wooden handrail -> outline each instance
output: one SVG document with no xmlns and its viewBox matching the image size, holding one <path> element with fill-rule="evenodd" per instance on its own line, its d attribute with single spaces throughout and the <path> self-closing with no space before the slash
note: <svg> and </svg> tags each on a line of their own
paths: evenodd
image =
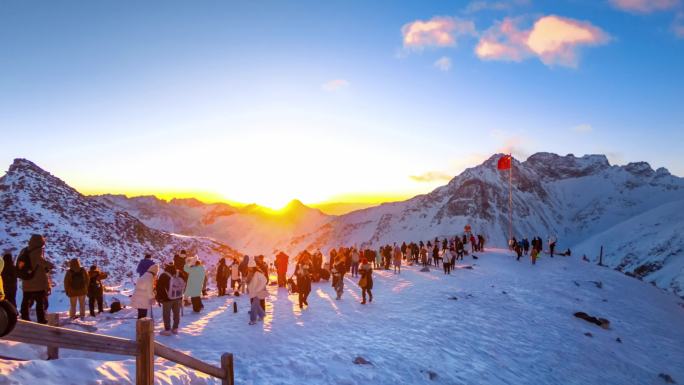
<svg viewBox="0 0 684 385">
<path fill-rule="evenodd" d="M 155 355 L 176 363 L 212 376 L 218 378 L 223 379 L 225 376 L 225 372 L 220 368 L 209 364 L 188 355 L 184 353 L 171 348 L 158 342 L 155 342 L 154 347 L 154 351 Z"/>
<path fill-rule="evenodd" d="M 3 338 L 9 340 L 18 342 L 48 346 L 57 346 L 68 349 L 132 356 L 136 356 L 138 347 L 136 342 L 123 338 L 109 336 L 40 324 L 22 320 L 18 320 L 14 330 Z"/>
<path fill-rule="evenodd" d="M 47 346 L 54 358 L 58 357 L 58 348 L 131 356 L 136 357 L 136 385 L 146 385 L 154 383 L 154 355 L 222 380 L 222 385 L 234 385 L 233 355 L 229 353 L 223 354 L 221 358 L 221 367 L 216 367 L 155 341 L 152 319 L 146 318 L 137 320 L 136 327 L 136 340 L 80 331 L 54 326 L 40 324 L 22 320 L 18 320 L 16 325 L 12 332 L 1 338 L 18 342 Z M 56 323 L 57 318 L 51 317 L 52 323 Z"/>
</svg>

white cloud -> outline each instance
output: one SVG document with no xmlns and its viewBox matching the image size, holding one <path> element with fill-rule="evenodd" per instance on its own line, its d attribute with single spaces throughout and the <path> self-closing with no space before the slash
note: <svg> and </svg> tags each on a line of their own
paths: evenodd
<svg viewBox="0 0 684 385">
<path fill-rule="evenodd" d="M 452 68 L 452 62 L 450 58 L 445 56 L 444 56 L 435 61 L 434 64 L 435 67 L 442 71 L 447 72 Z"/>
<path fill-rule="evenodd" d="M 632 13 L 651 13 L 659 11 L 663 11 L 672 9 L 676 7 L 680 4 L 680 0 L 610 0 L 610 2 L 615 8 Z"/>
<path fill-rule="evenodd" d="M 519 6 L 526 6 L 531 4 L 531 0 L 514 0 L 502 1 L 504 0 L 494 1 L 477 0 L 475 1 L 471 1 L 466 7 L 464 11 L 466 13 L 475 13 L 483 11 L 507 11 Z"/>
<path fill-rule="evenodd" d="M 583 46 L 595 46 L 604 44 L 610 41 L 610 36 L 602 30 L 588 22 L 551 15 L 547 15 L 537 19 L 531 29 L 526 30 L 519 27 L 520 19 L 505 18 L 486 31 L 482 36 L 475 50 L 476 55 L 482 60 L 521 61 L 527 58 L 536 56 L 545 64 L 549 66 L 557 65 L 576 68 L 579 60 L 579 48 Z"/>
<path fill-rule="evenodd" d="M 350 83 L 346 80 L 342 79 L 335 79 L 328 81 L 321 86 L 324 91 L 331 92 L 335 92 L 349 87 Z"/>
<path fill-rule="evenodd" d="M 445 16 L 436 16 L 428 20 L 415 20 L 404 25 L 401 29 L 403 40 L 404 49 L 415 49 L 419 50 L 426 47 L 444 47 L 455 46 L 459 37 L 466 36 L 475 36 L 477 32 L 473 21 L 460 19 L 455 17 Z"/>
<path fill-rule="evenodd" d="M 593 127 L 589 124 L 585 123 L 573 127 L 572 129 L 574 132 L 581 133 L 589 133 L 593 131 Z"/>
<path fill-rule="evenodd" d="M 678 12 L 672 25 L 672 30 L 676 37 L 682 39 L 684 39 L 684 12 Z"/>
</svg>

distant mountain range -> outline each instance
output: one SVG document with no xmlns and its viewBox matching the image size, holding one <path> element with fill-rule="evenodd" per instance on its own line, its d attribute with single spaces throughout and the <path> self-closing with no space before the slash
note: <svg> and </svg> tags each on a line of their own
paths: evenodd
<svg viewBox="0 0 684 385">
<path fill-rule="evenodd" d="M 109 283 L 122 282 L 131 280 L 138 262 L 147 253 L 152 253 L 156 260 L 171 260 L 173 255 L 183 249 L 200 256 L 212 266 L 219 257 L 225 255 L 237 255 L 237 251 L 225 244 L 209 238 L 177 235 L 146 226 L 138 219 L 128 213 L 81 194 L 56 177 L 43 170 L 30 161 L 17 158 L 0 181 L 0 248 L 13 251 L 15 257 L 26 244 L 31 234 L 36 233 L 44 235 L 47 241 L 46 256 L 63 269 L 70 258 L 78 257 L 85 267 L 95 263 L 110 273 Z"/>
<path fill-rule="evenodd" d="M 237 207 L 222 203 L 207 204 L 194 199 L 178 199 L 167 202 L 153 197 L 128 198 L 117 195 L 85 197 L 29 161 L 17 159 L 0 182 L 3 227 L 0 231 L 0 241 L 18 248 L 32 231 L 46 233 L 52 242 L 49 251 L 63 259 L 76 256 L 128 267 L 147 249 L 167 254 L 180 247 L 190 248 L 213 258 L 221 253 L 274 254 L 277 249 L 295 253 L 304 249 L 328 249 L 341 245 L 377 246 L 381 244 L 459 235 L 466 224 L 476 233 L 484 234 L 490 246 L 505 247 L 508 235 L 508 171 L 497 171 L 496 163 L 502 154 L 495 154 L 480 165 L 467 169 L 444 186 L 405 201 L 388 203 L 338 216 L 327 215 L 296 200 L 277 213 L 254 205 Z M 546 240 L 551 234 L 559 239 L 557 250 L 570 248 L 576 258 L 585 254 L 592 260 L 598 257 L 600 246 L 604 245 L 604 263 L 681 295 L 684 291 L 684 179 L 672 175 L 664 168 L 653 170 L 646 162 L 632 163 L 622 166 L 611 165 L 604 155 L 564 156 L 548 153 L 536 153 L 523 162 L 512 160 L 513 233 L 517 238 L 539 236 Z"/>
</svg>

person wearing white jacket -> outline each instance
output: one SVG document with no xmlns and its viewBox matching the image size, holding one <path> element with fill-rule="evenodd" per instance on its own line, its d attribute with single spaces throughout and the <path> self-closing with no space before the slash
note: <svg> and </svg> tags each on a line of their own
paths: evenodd
<svg viewBox="0 0 684 385">
<path fill-rule="evenodd" d="M 251 310 L 249 311 L 250 319 L 249 325 L 254 325 L 258 319 L 261 320 L 264 318 L 265 314 L 264 310 L 261 306 L 260 299 L 265 299 L 268 295 L 266 287 L 267 283 L 265 276 L 261 273 L 257 271 L 256 263 L 253 258 L 250 258 L 248 266 L 249 272 L 248 276 L 247 289 L 250 298 Z"/>
<path fill-rule="evenodd" d="M 148 268 L 148 270 L 137 280 L 133 295 L 131 297 L 131 306 L 138 309 L 138 319 L 146 317 L 148 309 L 154 306 L 155 300 L 155 291 L 154 293 L 156 279 L 159 269 L 158 265 L 154 264 Z"/>
</svg>

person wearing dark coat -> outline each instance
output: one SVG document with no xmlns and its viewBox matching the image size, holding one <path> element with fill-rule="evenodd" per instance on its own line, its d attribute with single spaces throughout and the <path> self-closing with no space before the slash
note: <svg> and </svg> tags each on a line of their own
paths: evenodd
<svg viewBox="0 0 684 385">
<path fill-rule="evenodd" d="M 303 257 L 297 264 L 295 268 L 295 275 L 297 279 L 297 289 L 299 296 L 299 306 L 301 310 L 305 304 L 308 308 L 308 301 L 307 303 L 308 296 L 311 290 L 311 265 L 308 257 Z"/>
<path fill-rule="evenodd" d="M 288 260 L 289 259 L 288 255 L 283 252 L 279 252 L 275 258 L 275 263 L 277 272 L 278 280 L 278 287 L 286 287 L 287 276 Z"/>
<path fill-rule="evenodd" d="M 373 269 L 365 258 L 364 258 L 360 267 L 359 272 L 361 277 L 359 281 L 359 285 L 362 289 L 362 300 L 361 304 L 366 304 L 366 294 L 368 294 L 368 301 L 372 303 L 373 297 L 372 293 L 373 283 L 372 273 Z"/>
<path fill-rule="evenodd" d="M 155 264 L 150 254 L 146 254 L 142 260 L 139 263 L 137 267 L 136 271 L 141 277 L 146 272 L 149 267 Z"/>
<path fill-rule="evenodd" d="M 101 272 L 96 265 L 92 265 L 88 273 L 89 277 L 89 283 L 87 297 L 88 297 L 89 311 L 92 317 L 96 317 L 95 306 L 97 303 L 98 314 L 103 312 L 103 303 L 104 287 L 101 281 L 107 278 L 107 273 Z"/>
<path fill-rule="evenodd" d="M 16 308 L 17 279 L 16 270 L 13 261 L 11 253 L 6 253 L 3 255 L 4 267 L 1 274 L 4 294 L 7 301 L 11 303 Z"/>
<path fill-rule="evenodd" d="M 22 280 L 22 288 L 23 294 L 21 306 L 21 317 L 23 320 L 30 321 L 29 311 L 34 302 L 36 306 L 36 314 L 38 323 L 47 324 L 45 313 L 48 297 L 51 290 L 50 280 L 48 274 L 55 266 L 45 258 L 44 253 L 45 241 L 44 237 L 38 234 L 33 234 L 30 239 L 26 248 L 21 251 L 28 253 L 31 264 L 33 275 L 30 279 Z M 20 261 L 17 261 L 17 268 L 19 269 Z"/>
<path fill-rule="evenodd" d="M 224 296 L 226 293 L 227 284 L 230 273 L 225 261 L 225 258 L 221 258 L 218 265 L 216 275 L 216 280 L 218 292 L 218 296 Z"/>
</svg>

